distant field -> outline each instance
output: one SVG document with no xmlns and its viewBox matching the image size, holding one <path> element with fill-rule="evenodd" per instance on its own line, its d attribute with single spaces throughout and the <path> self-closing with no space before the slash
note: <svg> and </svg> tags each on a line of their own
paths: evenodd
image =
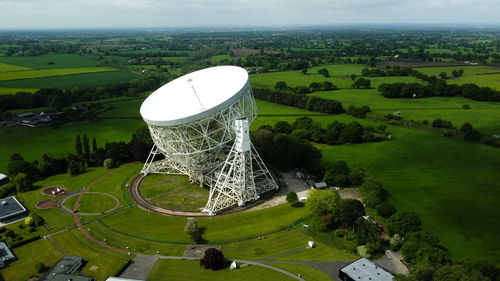
<svg viewBox="0 0 500 281">
<path fill-rule="evenodd" d="M 59 76 L 79 74 L 86 73 L 105 72 L 112 71 L 116 71 L 119 69 L 112 67 L 85 67 L 81 68 L 70 68 L 56 69 L 34 70 L 19 71 L 5 72 L 0 72 L 0 81 L 15 80 L 22 79 L 39 78 L 44 77 Z"/>
<path fill-rule="evenodd" d="M 72 54 L 54 54 L 52 55 L 28 56 L 20 56 L 0 57 L 0 63 L 10 64 L 28 68 L 39 69 L 58 69 L 65 68 L 88 67 L 96 67 L 96 61 L 89 57 Z"/>
<path fill-rule="evenodd" d="M 463 84 L 467 83 L 471 83 L 476 84 L 483 87 L 489 87 L 493 89 L 500 90 L 500 68 L 496 67 L 480 66 L 456 66 L 452 67 L 442 67 L 416 68 L 416 70 L 429 75 L 439 75 L 439 73 L 444 72 L 450 77 L 453 70 L 464 69 L 464 75 L 458 79 L 447 79 L 448 83 Z M 484 75 L 477 75 L 482 74 Z"/>
<path fill-rule="evenodd" d="M 0 95 L 11 94 L 15 94 L 18 92 L 26 92 L 33 93 L 37 91 L 39 89 L 29 88 L 0 88 Z"/>
<path fill-rule="evenodd" d="M 36 78 L 7 81 L 0 81 L 0 88 L 48 88 L 57 87 L 61 88 L 82 87 L 98 87 L 107 85 L 113 83 L 126 82 L 138 77 L 138 75 L 134 73 L 122 71 L 112 71 L 108 72 L 104 72 L 81 74 L 77 74 L 65 76 Z"/>
<path fill-rule="evenodd" d="M 0 73 L 3 72 L 16 71 L 20 71 L 31 70 L 31 68 L 23 67 L 15 65 L 8 64 L 2 63 L 0 63 Z"/>
</svg>

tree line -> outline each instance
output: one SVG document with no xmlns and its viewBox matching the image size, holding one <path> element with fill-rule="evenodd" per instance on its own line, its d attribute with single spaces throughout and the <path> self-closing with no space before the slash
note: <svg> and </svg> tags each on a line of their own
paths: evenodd
<svg viewBox="0 0 500 281">
<path fill-rule="evenodd" d="M 274 91 L 267 89 L 254 88 L 253 91 L 255 97 L 262 100 L 280 104 L 285 105 L 292 106 L 317 112 L 332 114 L 338 114 L 346 112 L 339 101 L 317 97 L 293 94 L 291 93 L 279 91 Z"/>
</svg>

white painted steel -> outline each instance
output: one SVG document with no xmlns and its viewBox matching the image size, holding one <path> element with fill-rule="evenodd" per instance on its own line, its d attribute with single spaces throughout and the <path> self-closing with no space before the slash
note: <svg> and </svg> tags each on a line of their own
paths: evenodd
<svg viewBox="0 0 500 281">
<path fill-rule="evenodd" d="M 210 198 L 204 211 L 214 214 L 237 204 L 242 205 L 259 197 L 258 195 L 277 187 L 269 172 L 249 140 L 249 126 L 256 117 L 256 106 L 246 71 L 241 68 L 233 66 L 225 66 L 205 69 L 183 76 L 163 86 L 148 97 L 141 107 L 141 114 L 148 125 L 151 136 L 155 144 L 142 170 L 143 174 L 154 173 L 179 174 L 188 175 L 191 181 L 210 188 Z M 155 161 L 155 156 L 164 155 L 164 160 Z"/>
</svg>

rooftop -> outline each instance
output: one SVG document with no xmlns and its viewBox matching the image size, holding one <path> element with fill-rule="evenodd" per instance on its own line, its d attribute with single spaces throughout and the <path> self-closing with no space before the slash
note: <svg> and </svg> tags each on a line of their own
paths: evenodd
<svg viewBox="0 0 500 281">
<path fill-rule="evenodd" d="M 91 281 L 93 278 L 81 275 L 72 275 L 79 269 L 83 262 L 83 258 L 78 256 L 71 256 L 67 255 L 62 258 L 46 273 L 38 281 L 48 281 L 46 280 L 54 281 L 65 280 L 65 281 L 69 280 L 76 281 Z"/>
<path fill-rule="evenodd" d="M 242 68 L 234 66 L 218 66 L 197 71 L 187 74 L 172 81 L 161 87 L 154 92 L 141 104 L 140 113 L 143 118 L 148 124 L 160 126 L 173 126 L 187 123 L 207 117 L 214 113 L 222 110 L 238 100 L 245 92 L 249 87 L 249 78 L 247 72 Z"/>
<path fill-rule="evenodd" d="M 393 281 L 393 275 L 383 269 L 384 268 L 379 267 L 369 260 L 365 258 L 361 258 L 346 266 L 340 269 L 340 271 L 346 274 L 354 280 L 365 281 Z"/>
<path fill-rule="evenodd" d="M 4 242 L 0 242 L 0 260 L 5 261 L 15 258 L 13 254 L 8 247 Z"/>
<path fill-rule="evenodd" d="M 12 197 L 8 197 L 1 199 L 0 200 L 0 220 L 3 220 L 13 216 L 21 214 L 26 212 L 26 209 L 19 202 L 15 197 L 11 196 Z"/>
</svg>

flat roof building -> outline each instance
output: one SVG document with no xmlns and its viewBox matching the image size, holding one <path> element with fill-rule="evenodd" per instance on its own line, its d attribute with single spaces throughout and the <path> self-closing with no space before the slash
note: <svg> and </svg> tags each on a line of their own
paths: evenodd
<svg viewBox="0 0 500 281">
<path fill-rule="evenodd" d="M 9 264 L 7 263 L 9 263 L 15 260 L 15 257 L 11 251 L 8 247 L 4 242 L 0 242 L 0 268 L 3 268 Z"/>
<path fill-rule="evenodd" d="M 91 281 L 94 279 L 89 276 L 73 274 L 78 271 L 83 264 L 83 257 L 66 255 L 62 258 L 38 280 L 40 281 L 65 281 L 69 280 L 76 281 Z"/>
<path fill-rule="evenodd" d="M 5 175 L 0 173 L 0 186 L 2 186 L 8 183 L 9 182 L 9 178 Z"/>
<path fill-rule="evenodd" d="M 345 281 L 393 281 L 393 275 L 382 268 L 378 266 L 369 260 L 365 258 L 361 258 L 344 267 L 339 270 L 339 276 L 340 280 Z"/>
<path fill-rule="evenodd" d="M 27 210 L 14 196 L 10 196 L 2 199 L 0 199 L 0 224 L 7 224 L 22 218 L 26 217 Z"/>
</svg>

